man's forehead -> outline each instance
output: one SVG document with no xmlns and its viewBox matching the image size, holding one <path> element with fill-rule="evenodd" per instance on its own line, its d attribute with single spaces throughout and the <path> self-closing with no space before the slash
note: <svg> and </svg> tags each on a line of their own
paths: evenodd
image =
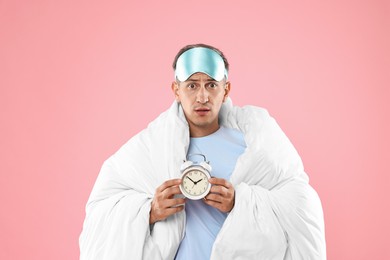
<svg viewBox="0 0 390 260">
<path fill-rule="evenodd" d="M 216 80 L 212 78 L 208 75 L 204 73 L 200 72 L 196 72 L 198 73 L 195 73 L 189 77 L 186 81 L 202 81 L 200 80 L 209 81 L 216 81 Z"/>
</svg>

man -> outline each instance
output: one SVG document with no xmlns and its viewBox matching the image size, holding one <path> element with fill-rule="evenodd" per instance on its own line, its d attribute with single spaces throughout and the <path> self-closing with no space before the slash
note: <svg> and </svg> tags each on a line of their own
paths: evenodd
<svg viewBox="0 0 390 260">
<path fill-rule="evenodd" d="M 171 86 L 176 100 L 169 110 L 163 113 L 143 131 L 134 137 L 104 163 L 87 205 L 87 214 L 80 240 L 81 259 L 326 259 L 323 217 L 320 201 L 316 193 L 310 186 L 301 161 L 296 151 L 276 123 L 264 109 L 249 106 L 242 108 L 233 106 L 228 96 L 231 86 L 228 77 L 229 64 L 221 51 L 209 45 L 199 44 L 185 46 L 177 55 L 174 62 L 175 80 Z M 181 178 L 184 162 L 199 164 L 199 155 L 211 163 L 210 191 L 203 199 L 195 200 L 183 197 L 184 182 Z M 188 178 L 193 189 L 200 180 Z"/>
</svg>

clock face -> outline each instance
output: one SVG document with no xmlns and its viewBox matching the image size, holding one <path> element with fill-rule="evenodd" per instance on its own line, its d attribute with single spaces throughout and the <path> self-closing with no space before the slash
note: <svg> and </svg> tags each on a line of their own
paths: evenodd
<svg viewBox="0 0 390 260">
<path fill-rule="evenodd" d="M 209 193 L 211 186 L 208 180 L 211 177 L 207 171 L 200 167 L 195 166 L 189 168 L 183 173 L 182 178 L 182 183 L 180 186 L 182 193 L 188 198 L 195 200 L 200 199 L 204 197 Z"/>
</svg>

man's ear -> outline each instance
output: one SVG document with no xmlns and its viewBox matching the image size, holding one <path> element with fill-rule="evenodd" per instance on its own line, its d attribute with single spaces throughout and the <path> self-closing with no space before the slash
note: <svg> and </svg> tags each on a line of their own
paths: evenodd
<svg viewBox="0 0 390 260">
<path fill-rule="evenodd" d="M 231 85 L 229 81 L 225 83 L 225 92 L 223 100 L 224 103 L 228 97 L 228 95 L 230 91 Z"/>
<path fill-rule="evenodd" d="M 180 97 L 178 92 L 179 88 L 179 86 L 177 82 L 175 81 L 173 81 L 171 86 L 172 92 L 173 92 L 175 96 L 175 100 L 179 103 L 180 103 Z"/>
</svg>

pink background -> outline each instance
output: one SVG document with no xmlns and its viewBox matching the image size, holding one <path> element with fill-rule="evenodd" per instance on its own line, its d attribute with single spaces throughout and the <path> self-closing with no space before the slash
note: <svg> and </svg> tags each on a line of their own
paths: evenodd
<svg viewBox="0 0 390 260">
<path fill-rule="evenodd" d="M 85 214 L 84 207 L 103 161 L 171 104 L 174 99 L 169 87 L 173 77 L 171 62 L 177 51 L 186 44 L 202 42 L 217 46 L 225 52 L 231 64 L 232 100 L 237 105 L 251 104 L 266 107 L 279 123 L 301 154 L 312 184 L 321 196 L 325 215 L 328 259 L 389 259 L 389 164 L 390 32 L 390 1 L 203 1 L 22 1 L 0 0 L 0 114 L 1 118 L 0 259 L 78 259 L 78 239 Z"/>
</svg>

